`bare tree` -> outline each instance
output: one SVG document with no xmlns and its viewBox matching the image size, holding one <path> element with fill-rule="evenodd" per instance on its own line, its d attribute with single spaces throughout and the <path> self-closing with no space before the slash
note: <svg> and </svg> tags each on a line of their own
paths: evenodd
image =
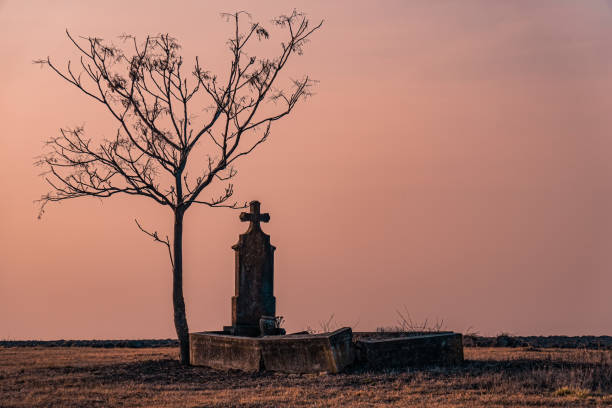
<svg viewBox="0 0 612 408">
<path fill-rule="evenodd" d="M 194 204 L 216 207 L 243 208 L 238 203 L 229 201 L 233 193 L 233 185 L 227 181 L 236 175 L 234 164 L 237 159 L 250 153 L 268 138 L 273 123 L 289 114 L 299 101 L 309 96 L 314 82 L 311 78 L 293 79 L 285 89 L 274 86 L 292 54 L 301 54 L 308 39 L 323 23 L 312 26 L 304 14 L 294 10 L 291 14 L 278 16 L 271 22 L 285 36 L 278 52 L 273 58 L 250 56 L 247 45 L 270 38 L 270 34 L 261 24 L 252 22 L 246 11 L 221 15 L 234 24 L 232 36 L 227 42 L 232 58 L 227 77 L 222 78 L 205 69 L 196 56 L 191 72 L 186 72 L 183 58 L 178 54 L 180 47 L 176 40 L 167 34 L 147 37 L 141 44 L 133 36 L 121 35 L 125 50 L 96 37 L 74 37 L 66 33 L 81 57 L 75 64 L 71 60 L 63 70 L 48 57 L 34 62 L 50 67 L 59 76 L 102 105 L 119 124 L 114 136 L 97 142 L 86 136 L 83 127 L 61 129 L 60 134 L 46 142 L 47 151 L 35 163 L 44 168 L 43 176 L 52 189 L 40 199 L 40 215 L 48 203 L 80 197 L 110 197 L 119 193 L 147 197 L 172 210 L 174 219 L 173 239 L 147 230 L 136 220 L 139 229 L 167 247 L 172 267 L 174 322 L 180 345 L 180 362 L 189 365 L 189 343 L 182 284 L 183 268 L 183 223 L 185 212 Z M 206 200 L 201 198 L 202 192 L 216 182 L 226 183 L 223 191 Z"/>
</svg>

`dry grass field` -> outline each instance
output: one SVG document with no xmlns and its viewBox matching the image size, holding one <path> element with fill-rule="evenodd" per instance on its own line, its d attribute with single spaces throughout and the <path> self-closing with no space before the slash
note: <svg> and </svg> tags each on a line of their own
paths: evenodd
<svg viewBox="0 0 612 408">
<path fill-rule="evenodd" d="M 354 371 L 338 375 L 292 375 L 272 373 L 252 374 L 237 372 L 222 372 L 200 367 L 183 368 L 176 362 L 177 348 L 140 349 L 58 348 L 31 347 L 19 348 L 0 348 L 0 407 L 273 407 L 277 406 L 320 407 L 352 407 L 409 406 L 436 407 L 561 407 L 574 406 L 612 407 L 612 351 L 540 349 L 465 348 L 466 364 L 453 368 L 430 368 L 383 372 Z"/>
</svg>

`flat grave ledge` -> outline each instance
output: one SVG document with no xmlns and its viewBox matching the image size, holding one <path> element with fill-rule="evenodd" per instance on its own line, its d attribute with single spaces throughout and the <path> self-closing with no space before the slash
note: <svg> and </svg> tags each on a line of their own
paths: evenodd
<svg viewBox="0 0 612 408">
<path fill-rule="evenodd" d="M 249 213 L 240 213 L 240 221 L 249 222 L 249 228 L 232 248 L 235 252 L 235 294 L 232 298 L 232 324 L 221 331 L 198 332 L 189 334 L 190 350 L 190 364 L 198 366 L 206 366 L 218 369 L 235 369 L 251 372 L 264 370 L 291 373 L 339 373 L 352 366 L 380 369 L 434 364 L 438 365 L 457 364 L 463 361 L 462 334 L 450 332 L 418 333 L 414 332 L 365 332 L 353 333 L 351 328 L 345 327 L 331 332 L 314 334 L 303 332 L 286 335 L 280 325 L 283 319 L 276 316 L 276 299 L 274 295 L 274 253 L 276 249 L 270 242 L 270 236 L 262 231 L 260 222 L 269 222 L 270 214 L 260 212 L 260 202 L 251 200 Z"/>
</svg>

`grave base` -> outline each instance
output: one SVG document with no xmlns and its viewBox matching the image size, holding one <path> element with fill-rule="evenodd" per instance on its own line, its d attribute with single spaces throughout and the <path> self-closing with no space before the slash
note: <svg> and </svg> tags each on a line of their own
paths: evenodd
<svg viewBox="0 0 612 408">
<path fill-rule="evenodd" d="M 393 333 L 357 332 L 354 337 L 357 364 L 371 369 L 392 368 L 398 368 L 431 365 L 454 365 L 464 362 L 462 335 L 458 333 L 448 332 L 424 333 Z"/>
<path fill-rule="evenodd" d="M 190 361 L 192 365 L 206 366 L 218 369 L 237 369 L 251 372 L 264 370 L 291 373 L 340 373 L 355 362 L 356 366 L 374 369 L 399 368 L 426 365 L 451 365 L 463 362 L 462 334 L 450 332 L 424 333 L 394 333 L 360 332 L 353 334 L 351 329 L 347 327 L 329 333 L 317 334 L 298 334 L 278 336 L 249 337 L 231 335 L 228 331 L 190 333 Z"/>
<path fill-rule="evenodd" d="M 226 332 L 212 332 L 190 333 L 190 361 L 192 365 L 200 365 L 220 369 L 239 369 L 245 371 L 259 371 L 264 370 L 294 373 L 316 373 L 320 372 L 337 373 L 343 370 L 354 361 L 354 350 L 352 342 L 352 332 L 350 328 L 343 328 L 330 333 L 255 337 L 233 336 Z"/>
</svg>

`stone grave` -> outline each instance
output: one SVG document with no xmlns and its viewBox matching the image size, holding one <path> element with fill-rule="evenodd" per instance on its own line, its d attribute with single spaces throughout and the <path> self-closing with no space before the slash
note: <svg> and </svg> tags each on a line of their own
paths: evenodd
<svg viewBox="0 0 612 408">
<path fill-rule="evenodd" d="M 251 201 L 250 206 L 250 213 L 240 213 L 240 221 L 250 223 L 247 231 L 239 236 L 239 242 L 231 248 L 235 250 L 235 294 L 232 298 L 232 325 L 224 327 L 224 331 L 236 336 L 257 336 L 261 334 L 260 321 L 262 317 L 266 320 L 275 320 L 276 314 L 276 300 L 273 294 L 274 270 L 274 252 L 276 248 L 270 244 L 270 237 L 261 230 L 260 222 L 267 222 L 271 219 L 268 213 L 261 214 L 259 201 Z M 270 334 L 282 334 L 274 333 L 273 326 Z"/>
<path fill-rule="evenodd" d="M 260 203 L 252 200 L 249 213 L 240 213 L 240 221 L 249 222 L 248 230 L 239 236 L 238 243 L 231 248 L 235 250 L 235 294 L 232 298 L 232 324 L 219 331 L 190 333 L 190 364 L 222 369 L 238 369 L 251 372 L 266 370 L 293 373 L 338 373 L 354 365 L 375 369 L 394 368 L 433 364 L 440 365 L 457 364 L 463 362 L 462 334 L 450 332 L 406 333 L 352 332 L 351 328 L 345 327 L 329 333 L 311 334 L 304 332 L 288 334 L 280 326 L 282 319 L 276 316 L 276 300 L 274 296 L 274 252 L 276 248 L 270 244 L 270 236 L 263 232 L 260 222 L 270 222 L 270 214 L 260 212 Z"/>
</svg>

